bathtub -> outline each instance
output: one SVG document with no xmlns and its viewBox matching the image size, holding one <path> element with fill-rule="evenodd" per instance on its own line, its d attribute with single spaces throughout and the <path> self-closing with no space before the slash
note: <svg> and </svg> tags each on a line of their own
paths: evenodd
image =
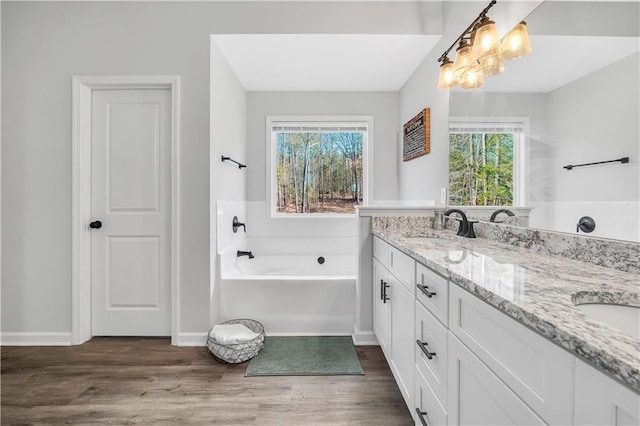
<svg viewBox="0 0 640 426">
<path fill-rule="evenodd" d="M 237 258 L 234 252 L 221 254 L 221 278 L 219 282 L 217 304 L 220 321 L 236 318 L 250 318 L 259 321 L 264 325 L 267 335 L 351 335 L 355 311 L 355 281 L 356 259 L 354 255 L 343 254 L 325 255 L 323 264 L 318 261 L 319 255 L 297 254 L 274 254 L 262 255 L 256 252 L 254 260 L 243 257 Z"/>
</svg>

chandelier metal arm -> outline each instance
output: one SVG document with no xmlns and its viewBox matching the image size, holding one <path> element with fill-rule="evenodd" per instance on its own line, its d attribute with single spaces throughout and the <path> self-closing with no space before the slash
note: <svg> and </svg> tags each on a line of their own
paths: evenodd
<svg viewBox="0 0 640 426">
<path fill-rule="evenodd" d="M 462 33 L 453 43 L 447 50 L 443 52 L 443 53 L 438 60 L 438 62 L 442 62 L 444 59 L 460 40 L 464 38 L 467 34 L 471 33 L 475 25 L 484 17 L 485 17 L 489 10 L 496 4 L 497 0 L 492 0 L 486 8 L 482 10 L 478 16 Z"/>
</svg>

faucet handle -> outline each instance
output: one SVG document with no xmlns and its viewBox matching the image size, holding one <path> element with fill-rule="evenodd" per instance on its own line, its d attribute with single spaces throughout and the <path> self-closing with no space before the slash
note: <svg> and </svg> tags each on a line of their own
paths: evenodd
<svg viewBox="0 0 640 426">
<path fill-rule="evenodd" d="M 238 228 L 241 226 L 246 234 L 246 227 L 244 223 L 239 222 L 237 216 L 234 216 L 232 222 L 232 228 L 234 233 L 237 233 Z"/>
</svg>

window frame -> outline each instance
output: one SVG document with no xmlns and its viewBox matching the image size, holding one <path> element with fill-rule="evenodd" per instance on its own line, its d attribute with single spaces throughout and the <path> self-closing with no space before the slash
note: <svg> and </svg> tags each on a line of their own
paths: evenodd
<svg viewBox="0 0 640 426">
<path fill-rule="evenodd" d="M 266 127 L 266 169 L 268 173 L 266 185 L 266 196 L 269 207 L 269 217 L 276 219 L 292 218 L 290 219 L 311 218 L 321 219 L 330 218 L 351 218 L 357 215 L 357 210 L 352 213 L 277 213 L 277 195 L 276 184 L 277 174 L 276 155 L 277 141 L 272 129 L 275 123 L 281 122 L 294 123 L 298 122 L 303 123 L 315 122 L 322 123 L 348 123 L 353 122 L 366 123 L 367 130 L 363 133 L 362 153 L 363 169 L 362 184 L 362 206 L 367 206 L 373 198 L 372 178 L 373 174 L 372 168 L 373 162 L 373 145 L 374 117 L 369 115 L 267 115 L 265 121 Z"/>
<path fill-rule="evenodd" d="M 516 136 L 514 133 L 513 176 L 513 205 L 491 206 L 492 207 L 523 207 L 529 205 L 530 200 L 529 191 L 529 179 L 527 179 L 527 173 L 529 169 L 529 157 L 530 121 L 529 117 L 523 117 L 515 116 L 511 117 L 491 116 L 452 116 L 449 120 L 449 127 L 447 135 L 447 146 L 449 151 L 449 135 L 451 132 L 451 127 L 459 127 L 464 128 L 464 126 L 473 127 L 473 125 L 489 124 L 519 126 L 522 128 L 522 133 Z M 448 172 L 447 187 L 449 191 L 449 174 Z M 481 205 L 476 206 L 463 206 L 466 207 L 486 207 Z"/>
</svg>

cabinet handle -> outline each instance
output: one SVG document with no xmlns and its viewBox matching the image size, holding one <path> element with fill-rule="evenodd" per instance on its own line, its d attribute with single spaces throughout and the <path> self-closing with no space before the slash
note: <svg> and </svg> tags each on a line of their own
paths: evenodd
<svg viewBox="0 0 640 426">
<path fill-rule="evenodd" d="M 384 282 L 381 278 L 380 283 L 380 300 L 383 300 L 383 295 L 384 289 L 383 291 Z"/>
<path fill-rule="evenodd" d="M 427 358 L 431 360 L 436 354 L 435 352 L 431 352 L 427 349 L 428 347 L 428 343 L 424 342 L 425 343 L 421 342 L 418 338 L 418 340 L 416 340 L 416 343 L 420 348 Z"/>
<path fill-rule="evenodd" d="M 383 282 L 383 287 L 382 296 L 383 303 L 387 304 L 385 302 L 391 299 L 387 296 L 387 289 L 391 286 L 386 283 Z"/>
<path fill-rule="evenodd" d="M 425 416 L 427 415 L 427 412 L 425 412 L 421 411 L 418 407 L 415 408 L 416 412 L 420 421 L 423 426 L 429 426 L 424 417 Z"/>
<path fill-rule="evenodd" d="M 435 292 L 431 292 L 428 290 L 428 286 L 419 284 L 417 284 L 418 289 L 422 291 L 428 298 L 431 298 L 437 294 Z"/>
</svg>

